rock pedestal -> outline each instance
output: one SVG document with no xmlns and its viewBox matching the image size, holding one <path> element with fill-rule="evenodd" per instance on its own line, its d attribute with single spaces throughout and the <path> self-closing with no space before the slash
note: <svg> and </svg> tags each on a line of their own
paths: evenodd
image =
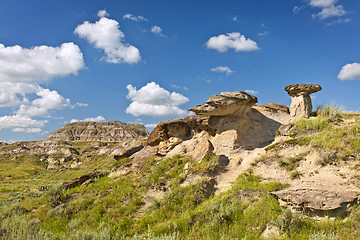
<svg viewBox="0 0 360 240">
<path fill-rule="evenodd" d="M 222 155 L 229 157 L 234 156 L 245 149 L 251 149 L 266 146 L 274 140 L 277 131 L 281 125 L 289 121 L 289 112 L 287 107 L 275 104 L 270 104 L 263 106 L 254 106 L 257 102 L 257 98 L 244 92 L 238 91 L 233 92 L 223 92 L 219 95 L 212 96 L 204 103 L 189 109 L 189 111 L 193 111 L 196 115 L 190 116 L 183 118 L 160 122 L 151 133 L 147 140 L 148 147 L 157 148 L 157 155 L 169 157 L 173 156 L 177 154 L 189 156 L 198 161 L 211 153 L 221 156 Z"/>
<path fill-rule="evenodd" d="M 320 91 L 322 89 L 320 85 L 314 84 L 292 84 L 294 85 L 289 85 L 285 87 L 285 91 L 287 91 L 290 96 L 291 96 L 292 100 L 290 107 L 290 114 L 292 121 L 297 120 L 301 118 L 309 118 L 312 111 L 312 104 L 310 96 L 310 94 Z"/>
</svg>

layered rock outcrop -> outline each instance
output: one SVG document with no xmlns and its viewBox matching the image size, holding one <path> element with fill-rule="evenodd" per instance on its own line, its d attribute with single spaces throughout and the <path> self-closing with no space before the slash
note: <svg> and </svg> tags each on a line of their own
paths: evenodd
<svg viewBox="0 0 360 240">
<path fill-rule="evenodd" d="M 284 205 L 289 205 L 296 209 L 300 209 L 311 215 L 324 216 L 334 216 L 345 215 L 349 212 L 349 207 L 357 202 L 357 200 L 360 196 L 360 192 L 359 190 L 339 188 L 337 189 L 325 188 L 317 186 L 315 187 L 303 187 L 295 186 L 279 191 L 271 193 L 276 196 L 280 200 L 284 202 Z"/>
<path fill-rule="evenodd" d="M 137 123 L 131 123 L 127 124 L 119 121 L 95 122 L 87 121 L 85 122 L 77 122 L 66 125 L 60 129 L 51 133 L 50 135 L 45 138 L 45 140 L 68 141 L 121 141 L 126 139 L 143 138 L 148 136 L 148 132 L 145 127 L 141 124 Z"/>
<path fill-rule="evenodd" d="M 157 147 L 157 154 L 163 156 L 172 156 L 178 154 L 190 156 L 199 161 L 205 156 L 210 153 L 214 153 L 218 155 L 224 155 L 229 157 L 237 153 L 243 149 L 251 149 L 267 145 L 274 140 L 276 132 L 281 125 L 289 121 L 289 111 L 287 107 L 275 104 L 270 104 L 262 106 L 254 106 L 257 102 L 257 98 L 244 92 L 238 91 L 234 92 L 224 92 L 219 95 L 211 96 L 204 104 L 188 109 L 197 115 L 163 122 L 160 122 L 150 135 L 147 141 L 148 146 Z"/>
<path fill-rule="evenodd" d="M 312 111 L 312 104 L 310 96 L 310 94 L 320 91 L 322 89 L 320 85 L 314 84 L 292 84 L 294 85 L 289 85 L 285 87 L 285 89 L 291 97 L 292 101 L 290 107 L 290 113 L 292 120 L 296 120 L 302 118 L 309 118 Z"/>
</svg>

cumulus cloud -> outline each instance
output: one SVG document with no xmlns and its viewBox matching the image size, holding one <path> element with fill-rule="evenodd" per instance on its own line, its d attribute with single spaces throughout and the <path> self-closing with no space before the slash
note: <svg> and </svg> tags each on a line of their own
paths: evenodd
<svg viewBox="0 0 360 240">
<path fill-rule="evenodd" d="M 44 126 L 47 121 L 45 120 L 36 120 L 29 118 L 31 117 L 19 115 L 17 114 L 18 115 L 4 116 L 0 117 L 0 128 L 9 128 L 13 129 L 18 128 L 39 128 Z"/>
<path fill-rule="evenodd" d="M 229 49 L 233 49 L 237 52 L 246 52 L 255 51 L 259 49 L 256 42 L 246 37 L 238 32 L 232 32 L 234 33 L 229 33 L 225 35 L 223 34 L 216 36 L 212 37 L 208 40 L 206 44 L 207 48 L 212 49 L 214 49 L 220 52 L 225 52 Z"/>
<path fill-rule="evenodd" d="M 212 68 L 209 70 L 215 72 L 220 73 L 224 73 L 228 75 L 234 72 L 228 67 L 226 66 L 219 66 L 215 68 Z"/>
<path fill-rule="evenodd" d="M 308 4 L 312 7 L 321 9 L 319 10 L 321 11 L 317 13 L 312 15 L 313 18 L 325 19 L 344 16 L 347 12 L 341 4 L 337 4 L 338 0 L 309 0 Z"/>
<path fill-rule="evenodd" d="M 149 20 L 144 17 L 139 15 L 140 16 L 136 16 L 132 14 L 128 13 L 126 13 L 123 17 L 123 19 L 127 19 L 138 22 L 144 21 L 148 21 Z"/>
<path fill-rule="evenodd" d="M 40 84 L 48 82 L 55 77 L 64 76 L 71 74 L 77 74 L 79 70 L 84 67 L 84 62 L 82 54 L 78 46 L 73 43 L 63 43 L 60 47 L 38 46 L 29 49 L 23 48 L 19 45 L 7 47 L 0 43 L 0 107 L 14 107 L 27 102 L 26 94 L 33 93 L 41 89 Z"/>
<path fill-rule="evenodd" d="M 95 45 L 95 47 L 103 50 L 105 54 L 105 60 L 110 63 L 135 63 L 139 62 L 141 58 L 139 50 L 135 47 L 127 43 L 123 42 L 125 37 L 124 33 L 119 29 L 119 23 L 112 19 L 107 18 L 103 15 L 97 22 L 93 23 L 86 21 L 80 25 L 77 26 L 74 32 L 76 34 L 80 37 L 85 39 L 89 41 L 90 43 Z"/>
<path fill-rule="evenodd" d="M 38 46 L 29 49 L 23 48 L 19 45 L 7 47 L 0 43 L 0 82 L 35 83 L 42 83 L 47 82 L 51 79 L 58 76 L 65 76 L 71 74 L 77 74 L 78 71 L 84 67 L 84 62 L 82 54 L 78 46 L 71 42 L 69 43 L 63 43 L 60 47 Z"/>
<path fill-rule="evenodd" d="M 126 108 L 126 112 L 135 116 L 145 115 L 150 116 L 158 117 L 169 116 L 182 116 L 187 115 L 187 111 L 180 109 L 179 106 L 189 101 L 188 98 L 178 93 L 174 92 L 171 93 L 158 85 L 154 81 L 146 85 L 138 90 L 133 86 L 131 84 L 127 86 L 128 92 L 127 98 L 133 102 Z"/>
<path fill-rule="evenodd" d="M 48 89 L 44 89 L 39 85 L 50 82 L 53 78 L 66 76 L 72 74 L 77 74 L 84 66 L 83 56 L 78 46 L 71 42 L 64 43 L 57 47 L 45 46 L 37 46 L 30 48 L 24 48 L 20 46 L 5 46 L 0 43 L 0 107 L 20 107 L 15 111 L 15 115 L 4 116 L 0 117 L 0 128 L 9 128 L 16 132 L 21 132 L 32 133 L 39 132 L 39 130 L 47 121 L 31 119 L 32 116 L 45 116 L 51 109 L 60 109 L 70 106 L 70 100 L 63 97 L 56 92 Z M 31 102 L 28 99 L 28 94 L 35 94 L 39 97 Z"/>
<path fill-rule="evenodd" d="M 254 95 L 258 94 L 260 92 L 253 90 L 247 90 L 249 89 L 245 90 L 246 93 Z"/>
<path fill-rule="evenodd" d="M 155 34 L 160 35 L 162 34 L 162 30 L 161 27 L 155 25 L 155 27 L 154 25 L 151 29 L 151 32 Z"/>
<path fill-rule="evenodd" d="M 96 116 L 98 117 L 90 118 L 86 118 L 82 120 L 74 119 L 73 119 L 69 122 L 72 123 L 82 121 L 90 121 L 97 122 L 104 121 L 105 119 L 105 118 L 101 116 Z"/>
<path fill-rule="evenodd" d="M 351 64 L 347 64 L 344 66 L 342 68 L 338 75 L 338 78 L 341 80 L 360 80 L 360 63 L 353 63 Z"/>
<path fill-rule="evenodd" d="M 66 99 L 62 96 L 56 91 L 52 91 L 48 89 L 42 89 L 35 94 L 40 97 L 32 101 L 33 102 L 29 105 L 21 105 L 19 109 L 16 113 L 25 116 L 33 117 L 34 116 L 46 116 L 50 110 L 58 110 L 63 109 L 70 106 L 70 100 Z"/>
</svg>

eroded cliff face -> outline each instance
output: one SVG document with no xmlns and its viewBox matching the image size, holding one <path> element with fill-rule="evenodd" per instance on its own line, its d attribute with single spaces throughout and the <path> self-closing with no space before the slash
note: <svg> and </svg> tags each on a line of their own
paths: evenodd
<svg viewBox="0 0 360 240">
<path fill-rule="evenodd" d="M 148 136 L 148 132 L 145 127 L 141 124 L 136 123 L 132 123 L 126 124 L 119 121 L 95 122 L 88 121 L 86 122 L 77 122 L 66 125 L 60 129 L 51 133 L 50 135 L 45 138 L 45 140 L 58 141 L 120 141 L 128 139 L 143 138 Z"/>
</svg>

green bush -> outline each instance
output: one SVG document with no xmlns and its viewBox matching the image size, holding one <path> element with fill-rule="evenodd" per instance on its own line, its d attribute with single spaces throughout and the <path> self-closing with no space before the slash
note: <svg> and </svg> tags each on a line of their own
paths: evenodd
<svg viewBox="0 0 360 240">
<path fill-rule="evenodd" d="M 327 117 L 330 122 L 340 121 L 340 113 L 342 112 L 341 108 L 336 105 L 337 104 L 329 103 L 331 104 L 321 106 L 317 108 L 316 112 L 318 116 L 323 117 Z"/>
</svg>

